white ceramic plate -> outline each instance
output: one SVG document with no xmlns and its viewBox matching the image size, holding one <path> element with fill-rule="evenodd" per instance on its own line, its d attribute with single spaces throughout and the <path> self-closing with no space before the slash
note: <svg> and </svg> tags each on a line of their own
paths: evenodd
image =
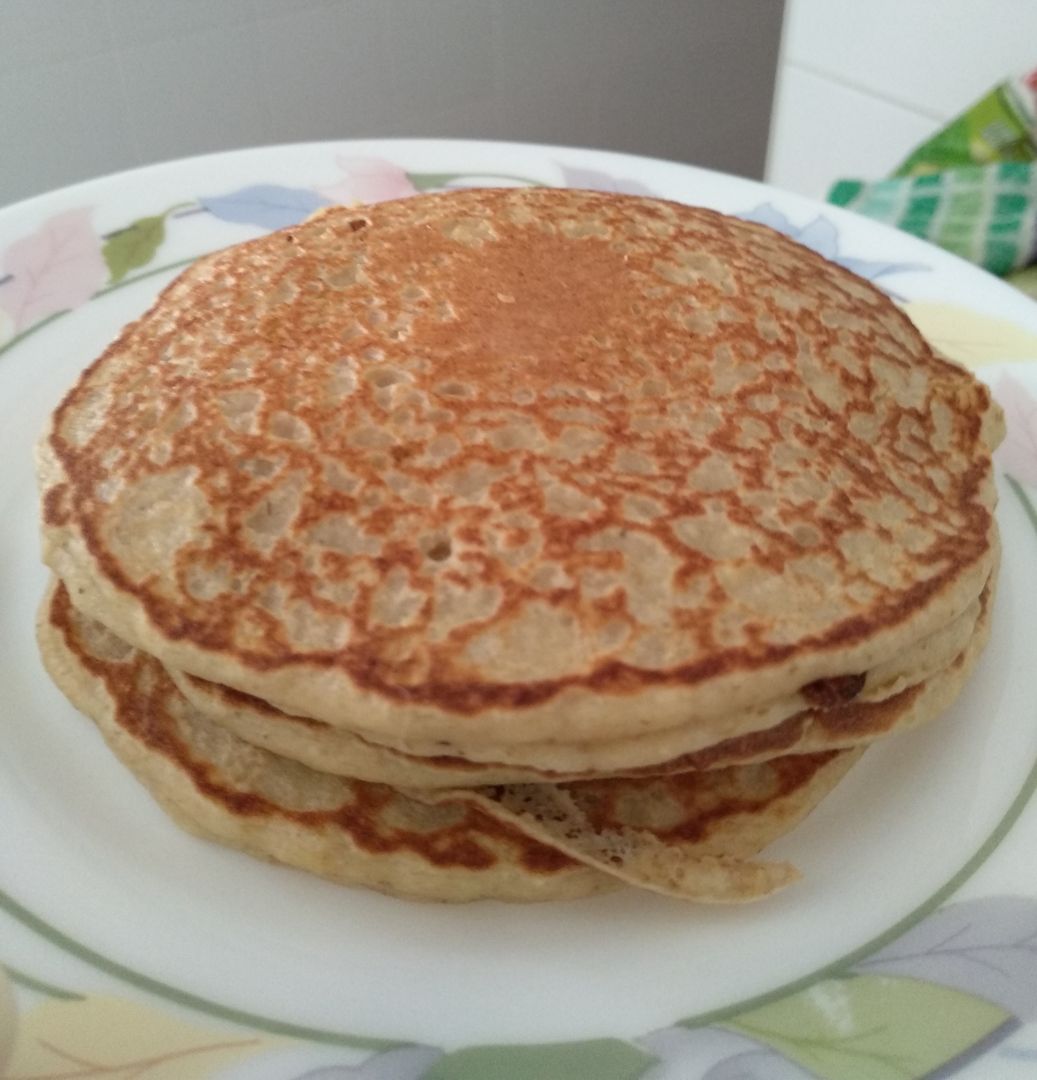
<svg viewBox="0 0 1037 1080">
<path fill-rule="evenodd" d="M 1037 512 L 1037 306 L 989 276 L 908 236 L 764 186 L 675 164 L 575 149 L 447 141 L 376 141 L 269 148 L 193 159 L 110 176 L 0 210 L 0 955 L 18 989 L 19 1033 L 11 1075 L 68 1074 L 76 1068 L 121 1066 L 179 1077 L 349 1077 L 392 1080 L 804 1077 L 1029 1076 L 1037 1066 L 1037 812 L 1028 802 L 1037 780 L 1037 692 L 1034 688 Z M 38 561 L 32 447 L 46 416 L 73 378 L 185 263 L 206 252 L 300 220 L 326 202 L 391 198 L 433 188 L 502 183 L 568 185 L 653 194 L 756 217 L 783 229 L 888 289 L 941 348 L 978 367 L 1008 409 L 1009 441 L 1001 455 L 1004 562 L 991 646 L 958 705 L 938 723 L 875 748 L 809 821 L 771 850 L 803 868 L 805 881 L 764 904 L 709 910 L 634 891 L 577 902 L 536 905 L 425 906 L 342 888 L 193 839 L 175 828 L 46 679 L 36 655 L 31 627 L 46 576 Z"/>
</svg>

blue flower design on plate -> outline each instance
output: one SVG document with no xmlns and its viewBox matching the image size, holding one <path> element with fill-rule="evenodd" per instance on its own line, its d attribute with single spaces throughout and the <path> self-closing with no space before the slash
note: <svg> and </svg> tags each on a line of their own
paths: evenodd
<svg viewBox="0 0 1037 1080">
<path fill-rule="evenodd" d="M 275 230 L 297 224 L 321 207 L 330 205 L 330 200 L 310 189 L 293 188 L 270 184 L 251 185 L 226 195 L 216 196 L 203 196 L 198 199 L 200 206 L 222 220 L 235 223 L 256 225 L 271 230 Z"/>
<path fill-rule="evenodd" d="M 752 210 L 736 215 L 744 220 L 769 227 L 788 236 L 797 242 L 856 274 L 874 283 L 881 277 L 894 273 L 928 270 L 928 266 L 917 263 L 867 260 L 839 253 L 839 230 L 830 219 L 822 215 L 817 216 L 804 225 L 798 227 L 780 210 L 772 203 L 764 202 Z"/>
</svg>

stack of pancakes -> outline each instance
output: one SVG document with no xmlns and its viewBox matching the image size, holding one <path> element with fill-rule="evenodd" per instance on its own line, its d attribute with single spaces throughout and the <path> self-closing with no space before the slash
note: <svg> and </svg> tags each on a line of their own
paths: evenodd
<svg viewBox="0 0 1037 1080">
<path fill-rule="evenodd" d="M 931 719 L 957 695 L 986 639 L 998 559 L 990 454 L 1003 430 L 986 388 L 932 351 L 891 301 L 864 281 L 762 226 L 672 203 L 573 190 L 474 190 L 322 212 L 306 223 L 204 258 L 187 271 L 86 371 L 57 409 L 39 452 L 45 559 L 56 576 L 39 621 L 41 649 L 51 676 L 176 820 L 197 833 L 335 879 L 403 895 L 441 899 L 574 897 L 626 883 L 701 901 L 762 897 L 796 877 L 793 867 L 755 857 L 819 803 L 872 741 Z"/>
</svg>

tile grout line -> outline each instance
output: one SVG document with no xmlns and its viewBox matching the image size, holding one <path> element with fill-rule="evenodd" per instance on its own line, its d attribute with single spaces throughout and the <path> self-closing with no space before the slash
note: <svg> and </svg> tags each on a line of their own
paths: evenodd
<svg viewBox="0 0 1037 1080">
<path fill-rule="evenodd" d="M 866 85 L 858 81 L 818 65 L 789 57 L 785 61 L 785 66 L 826 80 L 842 87 L 875 99 L 881 103 L 893 106 L 939 124 L 945 123 L 950 117 L 936 110 L 914 104 L 887 92 Z"/>
</svg>

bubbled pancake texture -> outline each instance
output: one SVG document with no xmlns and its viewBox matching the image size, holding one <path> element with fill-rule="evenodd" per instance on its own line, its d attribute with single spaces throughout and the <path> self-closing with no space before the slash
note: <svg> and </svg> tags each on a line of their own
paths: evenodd
<svg viewBox="0 0 1037 1080">
<path fill-rule="evenodd" d="M 307 223 L 207 258 L 185 273 L 87 372 L 58 409 L 42 457 L 48 561 L 117 632 L 176 667 L 255 693 L 294 711 L 353 729 L 478 740 L 482 723 L 494 741 L 561 739 L 567 717 L 583 739 L 616 737 L 775 698 L 815 678 L 862 672 L 950 622 L 977 598 L 994 564 L 989 445 L 1000 436 L 988 392 L 968 374 L 934 356 L 906 318 L 872 286 L 763 227 L 677 204 L 573 191 L 468 191 L 324 213 Z"/>
</svg>

